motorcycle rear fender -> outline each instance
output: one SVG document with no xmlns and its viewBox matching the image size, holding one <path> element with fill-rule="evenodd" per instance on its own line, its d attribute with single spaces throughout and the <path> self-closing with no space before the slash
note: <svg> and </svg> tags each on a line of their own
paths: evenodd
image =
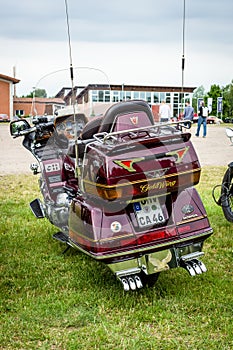
<svg viewBox="0 0 233 350">
<path fill-rule="evenodd" d="M 80 199 L 73 200 L 70 211 L 69 226 L 70 230 L 69 235 L 72 245 L 98 260 L 109 262 L 135 258 L 144 254 L 149 254 L 155 251 L 161 251 L 175 245 L 189 245 L 190 241 L 195 242 L 203 241 L 212 233 L 206 213 L 197 191 L 193 187 L 170 197 L 172 208 L 171 212 L 168 210 L 169 215 L 164 225 L 150 227 L 142 229 L 138 227 L 134 212 L 130 204 L 126 207 L 116 212 L 109 210 L 110 203 L 107 207 L 101 206 L 97 207 L 96 203 L 84 201 Z"/>
</svg>

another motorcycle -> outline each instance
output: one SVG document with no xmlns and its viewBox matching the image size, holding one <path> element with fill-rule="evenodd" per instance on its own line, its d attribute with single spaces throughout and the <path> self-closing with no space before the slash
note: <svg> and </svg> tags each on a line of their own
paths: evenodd
<svg viewBox="0 0 233 350">
<path fill-rule="evenodd" d="M 200 181 L 200 164 L 190 138 L 189 126 L 182 122 L 155 123 L 150 106 L 144 100 L 131 100 L 109 104 L 105 112 L 95 117 L 85 114 L 82 103 L 73 115 L 62 115 L 55 117 L 54 121 L 47 122 L 45 117 L 39 118 L 36 124 L 32 125 L 25 119 L 10 122 L 10 132 L 13 137 L 24 136 L 23 146 L 31 152 L 38 162 L 30 167 L 35 175 L 39 174 L 39 185 L 43 201 L 37 198 L 30 203 L 30 207 L 37 218 L 46 218 L 59 229 L 54 238 L 106 264 L 122 284 L 125 291 L 141 288 L 146 284 L 153 285 L 161 272 L 171 268 L 182 267 L 192 276 L 206 272 L 206 267 L 200 259 L 204 254 L 202 250 L 204 241 L 210 236 L 212 232 L 204 206 L 194 186 Z"/>
<path fill-rule="evenodd" d="M 212 193 L 214 200 L 216 204 L 222 207 L 222 210 L 225 217 L 229 222 L 233 222 L 233 162 L 230 162 L 226 171 L 223 177 L 222 184 L 220 185 L 216 185 L 213 189 Z M 229 127 L 225 129 L 226 133 L 226 135 L 230 140 L 233 145 L 233 129 Z"/>
</svg>

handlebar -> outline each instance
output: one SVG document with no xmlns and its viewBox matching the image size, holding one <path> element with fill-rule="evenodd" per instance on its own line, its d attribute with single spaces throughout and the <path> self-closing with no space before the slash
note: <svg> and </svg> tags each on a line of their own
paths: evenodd
<svg viewBox="0 0 233 350">
<path fill-rule="evenodd" d="M 54 124 L 53 122 L 41 123 L 31 127 L 28 122 L 22 120 L 20 121 L 16 121 L 11 123 L 11 128 L 10 126 L 11 131 L 11 135 L 15 138 L 22 136 L 25 136 L 29 134 L 38 132 L 42 132 L 42 133 L 47 130 L 48 131 L 52 131 L 54 128 Z"/>
</svg>

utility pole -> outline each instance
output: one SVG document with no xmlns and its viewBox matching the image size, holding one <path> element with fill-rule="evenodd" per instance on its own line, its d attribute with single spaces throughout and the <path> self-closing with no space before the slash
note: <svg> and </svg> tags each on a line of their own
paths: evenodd
<svg viewBox="0 0 233 350">
<path fill-rule="evenodd" d="M 13 66 L 13 77 L 16 78 L 16 66 Z M 14 84 L 14 90 L 13 97 L 16 98 L 16 84 Z"/>
<path fill-rule="evenodd" d="M 185 60 L 185 0 L 183 0 L 183 21 L 182 38 L 182 85 L 181 104 L 182 102 L 182 96 L 184 100 L 184 76 Z"/>
</svg>

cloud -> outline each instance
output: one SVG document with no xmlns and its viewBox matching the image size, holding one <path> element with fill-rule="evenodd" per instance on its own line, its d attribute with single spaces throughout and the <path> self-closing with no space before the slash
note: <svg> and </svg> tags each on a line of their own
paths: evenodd
<svg viewBox="0 0 233 350">
<path fill-rule="evenodd" d="M 181 85 L 182 24 L 183 10 L 183 0 L 120 0 L 116 1 L 92 0 L 79 1 L 75 0 L 68 0 L 70 30 L 72 45 L 73 64 L 77 65 L 97 67 L 104 70 L 109 76 L 113 83 L 176 85 Z M 1 55 L 1 73 L 11 75 L 13 65 L 17 66 L 17 74 L 21 81 L 18 85 L 18 90 L 27 93 L 39 78 L 50 71 L 69 66 L 67 31 L 64 0 L 49 1 L 45 0 L 35 1 L 19 0 L 4 1 L 0 0 L 1 9 L 0 16 L 0 45 L 5 48 Z M 231 62 L 233 55 L 233 24 L 232 20 L 233 6 L 233 0 L 213 0 L 209 1 L 197 0 L 186 0 L 185 41 L 185 84 L 193 86 L 207 85 L 213 83 L 223 85 L 229 83 L 233 77 L 233 71 Z"/>
</svg>

